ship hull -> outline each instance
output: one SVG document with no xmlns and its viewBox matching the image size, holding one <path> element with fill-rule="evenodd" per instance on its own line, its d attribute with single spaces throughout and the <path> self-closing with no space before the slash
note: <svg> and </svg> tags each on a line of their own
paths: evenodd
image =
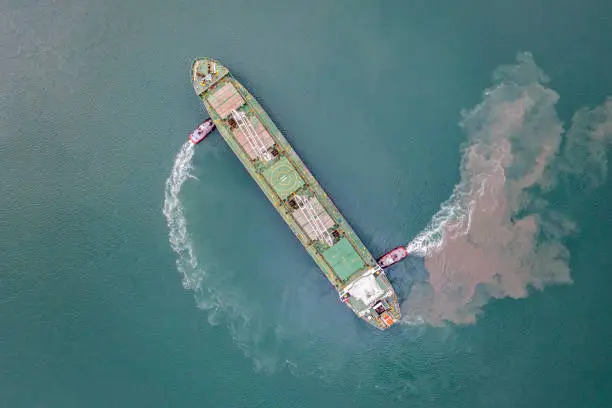
<svg viewBox="0 0 612 408">
<path fill-rule="evenodd" d="M 213 59 L 195 60 L 192 70 L 192 79 L 195 92 L 202 100 L 216 127 L 229 146 L 328 279 L 338 292 L 342 300 L 361 318 L 376 327 L 384 329 L 398 321 L 400 317 L 399 305 L 394 291 L 384 272 L 300 158 L 258 102 L 238 81 L 234 79 L 226 68 Z"/>
</svg>

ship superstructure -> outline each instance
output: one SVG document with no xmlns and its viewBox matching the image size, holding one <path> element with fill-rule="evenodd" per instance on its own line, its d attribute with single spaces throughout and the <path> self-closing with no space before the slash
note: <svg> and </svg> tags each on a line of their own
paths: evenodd
<svg viewBox="0 0 612 408">
<path fill-rule="evenodd" d="M 358 316 L 376 327 L 385 329 L 400 319 L 400 311 L 396 295 L 385 273 L 367 249 L 311 173 L 257 101 L 230 73 L 226 67 L 211 58 L 197 59 L 192 66 L 191 77 L 196 94 L 202 99 L 207 110 L 216 127 L 230 147 L 337 291 L 340 297 Z"/>
</svg>

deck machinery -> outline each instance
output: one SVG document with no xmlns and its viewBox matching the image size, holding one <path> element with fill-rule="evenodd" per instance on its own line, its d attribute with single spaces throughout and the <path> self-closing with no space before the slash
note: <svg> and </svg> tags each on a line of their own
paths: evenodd
<svg viewBox="0 0 612 408">
<path fill-rule="evenodd" d="M 380 329 L 386 329 L 400 319 L 400 310 L 396 295 L 385 273 L 370 253 L 311 173 L 257 101 L 230 73 L 227 68 L 213 59 L 203 58 L 195 61 L 192 67 L 191 78 L 195 92 L 202 100 L 211 118 L 227 143 L 337 291 L 341 300 L 362 319 Z"/>
</svg>

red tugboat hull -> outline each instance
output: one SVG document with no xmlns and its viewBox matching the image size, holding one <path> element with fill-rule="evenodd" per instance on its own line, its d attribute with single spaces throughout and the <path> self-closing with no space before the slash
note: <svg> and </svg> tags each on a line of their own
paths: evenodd
<svg viewBox="0 0 612 408">
<path fill-rule="evenodd" d="M 215 125 L 212 119 L 208 119 L 200 125 L 189 135 L 189 139 L 194 145 L 197 144 L 206 138 L 214 129 Z"/>
<path fill-rule="evenodd" d="M 408 252 L 405 248 L 400 246 L 390 251 L 378 259 L 378 263 L 381 267 L 385 268 L 399 262 L 408 256 Z"/>
</svg>

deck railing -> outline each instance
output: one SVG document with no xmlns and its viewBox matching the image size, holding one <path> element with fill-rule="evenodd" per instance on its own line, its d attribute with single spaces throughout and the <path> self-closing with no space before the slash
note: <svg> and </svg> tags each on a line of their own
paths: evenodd
<svg viewBox="0 0 612 408">
<path fill-rule="evenodd" d="M 313 228 L 318 239 L 325 242 L 332 247 L 333 244 L 333 239 L 331 235 L 325 227 L 323 222 L 312 206 L 309 200 L 297 195 L 296 194 L 295 198 L 300 210 L 308 222 Z"/>
<path fill-rule="evenodd" d="M 244 112 L 240 112 L 233 110 L 231 114 L 238 125 L 239 129 L 247 140 L 258 158 L 268 161 L 272 159 L 272 154 L 268 152 L 264 142 L 261 139 L 255 130 L 250 120 L 249 120 Z"/>
</svg>

